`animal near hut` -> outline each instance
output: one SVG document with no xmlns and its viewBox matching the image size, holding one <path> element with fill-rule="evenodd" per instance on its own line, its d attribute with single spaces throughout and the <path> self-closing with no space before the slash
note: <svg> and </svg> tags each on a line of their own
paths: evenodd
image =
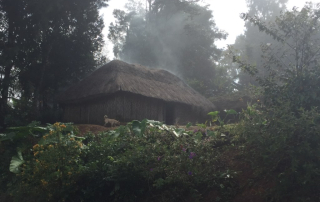
<svg viewBox="0 0 320 202">
<path fill-rule="evenodd" d="M 180 78 L 165 70 L 148 68 L 138 65 L 129 64 L 118 60 L 114 60 L 98 69 L 85 79 L 74 85 L 58 96 L 58 100 L 63 110 L 63 121 L 85 124 L 104 124 L 104 115 L 108 115 L 108 117 L 116 119 L 123 122 L 146 119 L 162 121 L 167 124 L 185 124 L 189 122 L 203 122 L 207 118 L 207 113 L 213 110 L 216 107 L 212 103 L 183 82 Z"/>
</svg>

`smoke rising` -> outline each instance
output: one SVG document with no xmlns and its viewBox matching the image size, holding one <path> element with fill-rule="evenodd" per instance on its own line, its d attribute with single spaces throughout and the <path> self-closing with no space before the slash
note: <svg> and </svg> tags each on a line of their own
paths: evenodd
<svg viewBox="0 0 320 202">
<path fill-rule="evenodd" d="M 130 63 L 140 64 L 148 67 L 165 69 L 186 80 L 191 79 L 196 79 L 202 81 L 210 82 L 214 75 L 214 60 L 220 57 L 221 51 L 214 46 L 214 41 L 225 38 L 225 34 L 216 28 L 213 19 L 212 12 L 205 7 L 193 2 L 185 1 L 175 1 L 157 0 L 149 1 L 145 10 L 141 1 L 135 1 L 131 0 L 127 6 L 128 12 L 113 12 L 117 20 L 115 24 L 111 24 L 109 28 L 110 31 L 109 36 L 114 45 L 115 55 L 120 59 Z"/>
</svg>

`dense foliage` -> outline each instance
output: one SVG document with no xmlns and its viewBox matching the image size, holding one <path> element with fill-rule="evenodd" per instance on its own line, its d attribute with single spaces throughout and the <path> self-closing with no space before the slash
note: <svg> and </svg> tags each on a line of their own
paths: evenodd
<svg viewBox="0 0 320 202">
<path fill-rule="evenodd" d="M 45 127 L 40 139 L 31 146 L 25 146 L 24 150 L 19 150 L 18 155 L 11 159 L 10 171 L 17 174 L 6 177 L 9 187 L 7 191 L 12 195 L 15 201 L 21 200 L 26 201 L 122 201 L 183 201 L 190 197 L 194 201 L 201 200 L 201 194 L 213 189 L 217 191 L 216 200 L 226 201 L 235 193 L 231 188 L 235 185 L 233 179 L 234 173 L 221 163 L 221 154 L 223 150 L 219 149 L 219 145 L 227 140 L 221 136 L 221 132 L 203 130 L 188 131 L 164 125 L 160 122 L 144 120 L 140 121 L 134 121 L 125 126 L 121 126 L 114 131 L 105 132 L 97 135 L 89 134 L 82 138 L 75 136 L 72 125 L 59 123 Z M 7 142 L 8 135 L 4 135 L 1 142 L 6 146 Z M 4 161 L 8 170 L 9 161 Z M 3 183 L 1 189 L 7 189 Z M 2 160 L 7 156 L 1 155 Z M 208 136 L 203 136 L 204 131 Z M 10 147 L 3 147 L 9 150 Z M 8 172 L 4 172 L 7 176 Z"/>
<path fill-rule="evenodd" d="M 319 91 L 318 85 L 319 65 L 319 52 L 318 45 L 320 41 L 319 35 L 320 31 L 319 20 L 320 15 L 318 9 L 314 9 L 311 4 L 305 6 L 300 12 L 296 9 L 284 13 L 277 18 L 274 23 L 268 25 L 256 17 L 252 17 L 248 14 L 244 14 L 243 18 L 256 25 L 259 29 L 272 37 L 276 43 L 272 43 L 262 46 L 263 55 L 262 56 L 264 70 L 269 73 L 265 76 L 261 76 L 257 67 L 249 64 L 239 56 L 232 58 L 237 62 L 244 71 L 248 73 L 256 79 L 263 90 L 264 100 L 265 106 L 274 106 L 289 103 L 294 111 L 300 108 L 310 109 L 319 105 L 318 99 Z"/>
<path fill-rule="evenodd" d="M 319 101 L 318 102 L 320 92 L 318 87 L 319 77 L 318 47 L 319 43 L 319 8 L 314 8 L 311 4 L 307 4 L 300 12 L 294 9 L 281 15 L 269 26 L 257 18 L 244 13 L 243 18 L 258 26 L 260 30 L 273 37 L 276 42 L 281 42 L 280 46 L 275 43 L 263 47 L 264 66 L 268 74 L 264 76 L 259 75 L 259 69 L 242 61 L 240 57 L 233 56 L 242 69 L 259 81 L 261 93 L 264 99 L 262 104 L 252 106 L 243 112 L 241 120 L 236 128 L 244 142 L 247 159 L 252 162 L 257 174 L 269 179 L 274 185 L 266 197 L 270 201 L 318 201 L 320 197 L 318 192 L 320 179 L 319 172 L 319 127 L 320 122 Z"/>
<path fill-rule="evenodd" d="M 107 0 L 61 0 L 53 1 L 45 0 L 41 1 L 33 0 L 26 1 L 22 0 L 13 1 L 9 0 L 2 0 L 0 3 L 0 36 L 1 40 L 0 51 L 1 56 L 0 65 L 0 89 L 1 93 L 0 102 L 0 127 L 5 124 L 13 125 L 10 118 L 5 122 L 5 118 L 10 112 L 10 106 L 8 104 L 8 98 L 19 98 L 20 106 L 13 112 L 22 114 L 25 110 L 29 110 L 28 114 L 18 117 L 22 120 L 27 120 L 25 124 L 35 119 L 41 119 L 41 115 L 49 111 L 56 108 L 54 99 L 54 95 L 63 87 L 74 81 L 78 81 L 91 71 L 105 59 L 100 54 L 103 43 L 101 32 L 103 27 L 103 22 L 99 15 L 99 9 L 106 5 Z"/>
<path fill-rule="evenodd" d="M 305 110 L 301 109 L 298 113 L 293 113 L 288 105 L 282 105 L 282 107 L 269 108 L 269 110 L 257 110 L 257 107 L 252 106 L 243 112 L 241 121 L 237 124 L 237 130 L 245 146 L 245 152 L 246 160 L 251 161 L 256 175 L 268 182 L 273 184 L 270 190 L 266 192 L 265 198 L 269 201 L 318 201 L 320 197 L 318 190 L 320 189 L 319 182 L 320 181 L 319 168 L 320 164 L 318 160 L 320 155 L 319 145 L 320 137 L 320 112 L 314 108 L 311 110 Z"/>
</svg>

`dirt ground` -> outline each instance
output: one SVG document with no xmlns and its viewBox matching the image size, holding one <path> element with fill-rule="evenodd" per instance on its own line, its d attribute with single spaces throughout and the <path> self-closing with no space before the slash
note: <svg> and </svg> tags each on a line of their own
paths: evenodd
<svg viewBox="0 0 320 202">
<path fill-rule="evenodd" d="M 97 133 L 110 130 L 113 130 L 117 127 L 106 127 L 98 125 L 88 124 L 75 124 L 75 126 L 79 129 L 80 135 L 81 136 L 85 135 L 86 133 L 90 131 L 91 132 L 95 134 L 99 134 Z"/>
</svg>

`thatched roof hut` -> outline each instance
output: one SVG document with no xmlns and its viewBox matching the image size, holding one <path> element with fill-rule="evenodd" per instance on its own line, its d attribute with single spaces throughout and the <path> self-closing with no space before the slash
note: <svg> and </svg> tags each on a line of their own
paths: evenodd
<svg viewBox="0 0 320 202">
<path fill-rule="evenodd" d="M 118 60 L 114 60 L 98 69 L 89 76 L 60 95 L 58 99 L 64 110 L 64 121 L 70 121 L 78 123 L 94 123 L 99 124 L 103 123 L 103 115 L 106 114 L 110 117 L 119 119 L 121 121 L 130 121 L 134 119 L 142 119 L 147 118 L 162 121 L 171 124 L 176 121 L 183 123 L 190 121 L 196 122 L 197 120 L 202 121 L 206 113 L 214 109 L 214 105 L 209 101 L 186 84 L 178 77 L 165 70 L 152 69 L 137 65 L 132 65 Z"/>
</svg>

